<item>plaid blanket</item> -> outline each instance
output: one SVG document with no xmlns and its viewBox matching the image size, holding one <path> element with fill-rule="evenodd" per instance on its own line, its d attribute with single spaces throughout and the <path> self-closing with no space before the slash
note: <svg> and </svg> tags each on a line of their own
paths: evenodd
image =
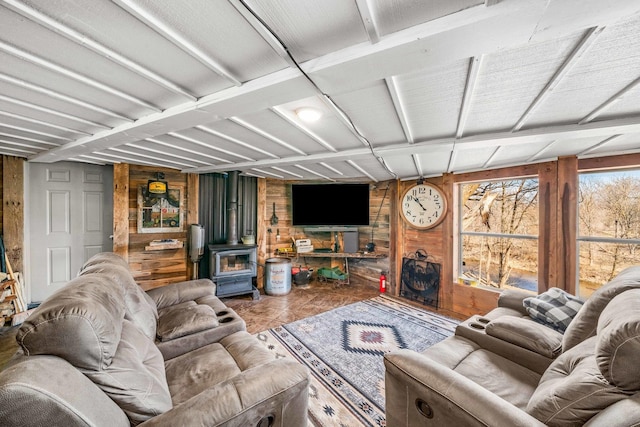
<svg viewBox="0 0 640 427">
<path fill-rule="evenodd" d="M 584 303 L 581 299 L 561 289 L 555 287 L 535 297 L 528 297 L 523 300 L 523 304 L 530 316 L 535 320 L 560 332 L 564 332 Z"/>
</svg>

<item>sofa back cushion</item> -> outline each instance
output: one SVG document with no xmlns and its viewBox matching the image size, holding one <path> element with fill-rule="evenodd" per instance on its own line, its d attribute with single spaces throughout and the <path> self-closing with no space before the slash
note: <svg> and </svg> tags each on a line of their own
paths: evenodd
<svg viewBox="0 0 640 427">
<path fill-rule="evenodd" d="M 640 371 L 637 366 L 640 353 L 640 289 L 634 289 L 625 292 L 612 300 L 603 311 L 599 320 L 597 330 L 598 342 L 596 348 L 596 360 L 599 368 L 605 379 L 619 388 L 631 393 L 640 390 Z"/>
<path fill-rule="evenodd" d="M 107 277 L 99 275 L 89 275 L 76 278 L 45 301 L 30 315 L 18 330 L 16 338 L 26 355 L 46 354 L 59 356 L 78 368 L 89 369 L 100 369 L 110 365 L 119 343 L 124 315 L 124 300 L 122 288 Z"/>
<path fill-rule="evenodd" d="M 111 252 L 103 252 L 97 254 L 93 256 L 88 260 L 85 263 L 81 268 L 80 272 L 89 267 L 93 265 L 102 264 L 107 264 L 118 265 L 124 268 L 129 269 L 128 262 L 119 255 L 115 253 Z"/>
<path fill-rule="evenodd" d="M 132 321 L 145 335 L 155 340 L 158 317 L 158 313 L 154 302 L 137 284 L 133 278 L 129 270 L 116 263 L 112 264 L 108 263 L 99 263 L 87 267 L 81 271 L 80 275 L 83 276 L 90 274 L 100 274 L 108 276 L 116 283 L 122 287 L 124 293 L 125 311 L 125 319 Z"/>
<path fill-rule="evenodd" d="M 121 337 L 116 353 L 110 365 L 100 370 L 82 370 L 85 374 L 113 400 L 126 414 L 132 425 L 136 425 L 164 412 L 172 408 L 172 402 L 165 374 L 164 359 L 152 340 L 148 339 L 132 322 L 124 319 Z"/>
<path fill-rule="evenodd" d="M 586 301 L 566 330 L 563 339 L 563 351 L 566 351 L 588 338 L 595 335 L 599 317 L 603 310 L 612 299 L 619 294 L 630 289 L 640 288 L 640 266 L 634 266 L 626 269 L 621 272 L 612 280 L 595 291 Z"/>
<path fill-rule="evenodd" d="M 605 380 L 601 374 L 596 362 L 595 351 L 597 337 L 591 337 L 559 356 L 544 373 L 526 408 L 528 413 L 548 426 L 569 426 L 582 425 L 592 417 L 609 406 L 627 397 L 625 393 Z"/>
</svg>

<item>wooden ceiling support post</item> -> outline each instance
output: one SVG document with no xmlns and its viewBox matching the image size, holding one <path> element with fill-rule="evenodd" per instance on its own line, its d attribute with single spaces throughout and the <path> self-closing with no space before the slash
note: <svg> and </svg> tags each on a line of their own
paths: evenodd
<svg viewBox="0 0 640 427">
<path fill-rule="evenodd" d="M 23 272 L 24 270 L 23 260 L 24 236 L 24 158 L 9 156 L 2 156 L 2 184 L 3 199 L 2 216 L 2 230 L 3 240 L 8 258 L 16 271 Z"/>
<path fill-rule="evenodd" d="M 113 164 L 113 171 L 114 198 L 113 209 L 113 252 L 121 256 L 128 261 L 129 247 L 129 164 Z"/>
<path fill-rule="evenodd" d="M 577 220 L 578 174 L 578 161 L 576 155 L 558 158 L 557 201 L 557 220 L 558 228 L 556 238 L 556 245 L 559 249 L 556 258 L 559 282 L 557 286 L 572 294 L 576 294 L 577 276 Z"/>
</svg>

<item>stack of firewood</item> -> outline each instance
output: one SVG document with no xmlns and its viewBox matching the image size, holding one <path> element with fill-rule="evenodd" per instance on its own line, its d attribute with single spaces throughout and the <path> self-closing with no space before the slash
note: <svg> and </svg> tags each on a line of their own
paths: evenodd
<svg viewBox="0 0 640 427">
<path fill-rule="evenodd" d="M 23 297 L 22 285 L 18 280 L 12 269 L 9 261 L 5 253 L 5 259 L 8 273 L 1 283 L 0 281 L 0 326 L 3 326 L 10 321 L 13 326 L 19 323 L 18 320 L 21 314 L 27 311 L 27 306 Z"/>
</svg>

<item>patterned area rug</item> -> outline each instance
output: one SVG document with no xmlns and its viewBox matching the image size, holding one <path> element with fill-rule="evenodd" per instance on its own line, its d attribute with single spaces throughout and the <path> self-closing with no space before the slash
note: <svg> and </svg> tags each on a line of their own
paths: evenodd
<svg viewBox="0 0 640 427">
<path fill-rule="evenodd" d="M 421 351 L 453 334 L 458 321 L 430 312 L 425 311 L 389 297 L 379 296 L 262 332 L 255 336 L 279 357 L 293 357 L 308 367 L 312 374 L 309 402 L 310 426 L 385 426 L 384 397 L 384 374 L 383 355 L 387 352 L 401 347 Z"/>
</svg>

